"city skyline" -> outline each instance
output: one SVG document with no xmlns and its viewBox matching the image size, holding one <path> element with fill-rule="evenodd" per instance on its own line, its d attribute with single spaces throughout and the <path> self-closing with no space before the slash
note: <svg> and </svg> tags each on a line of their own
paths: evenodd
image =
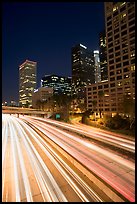
<svg viewBox="0 0 137 204">
<path fill-rule="evenodd" d="M 65 76 L 72 76 L 71 69 L 71 48 L 77 44 L 81 43 L 88 47 L 91 50 L 99 49 L 99 34 L 105 27 L 104 6 L 104 2 L 70 3 L 32 3 L 3 3 L 2 17 L 2 89 L 2 101 L 18 100 L 19 80 L 19 65 L 27 59 L 37 62 L 37 88 L 40 87 L 40 79 L 45 76 L 43 75 L 54 74 Z"/>
</svg>

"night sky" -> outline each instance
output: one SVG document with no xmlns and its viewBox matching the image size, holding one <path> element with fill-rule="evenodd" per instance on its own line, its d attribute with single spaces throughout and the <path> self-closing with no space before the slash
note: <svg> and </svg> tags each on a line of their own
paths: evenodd
<svg viewBox="0 0 137 204">
<path fill-rule="evenodd" d="M 65 76 L 71 76 L 71 48 L 80 42 L 91 50 L 99 49 L 99 34 L 105 27 L 104 2 L 67 2 L 57 3 L 53 2 L 49 3 L 27 2 L 17 3 L 3 3 L 2 8 L 2 101 L 9 101 L 14 100 L 18 101 L 19 79 L 19 65 L 23 63 L 26 59 L 38 62 L 37 63 L 37 88 L 40 87 L 40 80 L 44 75 L 51 74 L 55 74 Z"/>
</svg>

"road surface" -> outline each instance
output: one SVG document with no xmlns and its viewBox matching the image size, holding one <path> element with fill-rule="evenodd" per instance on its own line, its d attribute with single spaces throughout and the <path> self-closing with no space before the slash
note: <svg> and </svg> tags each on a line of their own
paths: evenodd
<svg viewBox="0 0 137 204">
<path fill-rule="evenodd" d="M 76 134 L 66 132 L 63 130 L 52 125 L 45 123 L 46 119 L 40 121 L 34 117 L 27 117 L 17 118 L 13 116 L 5 115 L 2 118 L 2 196 L 3 202 L 8 201 L 46 201 L 59 202 L 63 201 L 74 202 L 96 202 L 111 201 L 108 195 L 105 194 L 101 191 L 83 175 L 62 155 L 60 153 L 57 149 L 48 142 L 48 139 L 58 145 L 75 158 L 82 164 L 97 175 L 128 200 L 132 202 L 135 201 L 135 163 L 116 154 L 100 147 L 93 143 L 75 135 Z M 44 134 L 44 137 L 31 128 L 32 125 Z M 23 121 L 25 119 L 28 124 Z"/>
</svg>

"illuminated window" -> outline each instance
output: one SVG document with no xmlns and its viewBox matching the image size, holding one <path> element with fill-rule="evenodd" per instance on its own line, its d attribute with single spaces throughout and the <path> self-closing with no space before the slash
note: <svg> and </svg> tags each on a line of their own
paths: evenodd
<svg viewBox="0 0 137 204">
<path fill-rule="evenodd" d="M 120 70 L 117 70 L 116 72 L 117 74 L 121 74 L 122 72 L 121 68 Z"/>
<path fill-rule="evenodd" d="M 113 8 L 113 12 L 117 10 L 118 8 L 118 6 L 116 6 Z"/>
<path fill-rule="evenodd" d="M 129 75 L 124 75 L 124 78 L 129 78 Z"/>
<path fill-rule="evenodd" d="M 131 57 L 134 57 L 135 55 L 135 53 L 133 53 L 132 52 Z"/>
<path fill-rule="evenodd" d="M 119 81 L 117 84 L 118 86 L 122 86 L 122 82 Z"/>
<path fill-rule="evenodd" d="M 104 96 L 109 96 L 109 94 L 105 94 Z"/>
<path fill-rule="evenodd" d="M 101 42 L 101 46 L 103 46 L 103 42 Z"/>
<path fill-rule="evenodd" d="M 135 71 L 135 65 L 134 65 L 132 66 L 131 67 L 131 71 Z"/>
<path fill-rule="evenodd" d="M 127 17 L 125 16 L 128 14 L 124 13 L 122 15 L 121 13 L 121 18 Z"/>
</svg>

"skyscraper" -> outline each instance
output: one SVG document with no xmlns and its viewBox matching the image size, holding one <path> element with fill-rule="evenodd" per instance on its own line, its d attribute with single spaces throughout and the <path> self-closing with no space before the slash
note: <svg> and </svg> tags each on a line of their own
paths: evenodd
<svg viewBox="0 0 137 204">
<path fill-rule="evenodd" d="M 36 90 L 36 69 L 37 63 L 29 60 L 26 60 L 24 63 L 19 66 L 19 105 L 25 107 L 31 107 L 32 105 L 32 94 L 34 90 L 35 88 Z"/>
<path fill-rule="evenodd" d="M 71 79 L 72 81 L 71 77 L 66 77 L 55 75 L 51 74 L 53 75 L 44 75 L 46 76 L 42 77 L 41 82 L 41 87 L 52 87 L 53 89 L 53 94 L 63 94 L 61 93 L 65 94 L 69 96 L 71 95 Z"/>
<path fill-rule="evenodd" d="M 92 101 L 95 100 L 97 101 L 96 111 L 99 112 L 100 108 L 103 113 L 107 113 L 111 114 L 116 113 L 123 113 L 123 104 L 124 98 L 132 100 L 134 105 L 135 95 L 135 2 L 105 2 L 105 17 L 106 35 L 107 55 L 108 77 L 108 81 L 95 84 L 87 87 L 87 109 L 93 109 Z M 99 97 L 100 92 L 103 92 L 105 96 Z"/>
<path fill-rule="evenodd" d="M 94 64 L 94 56 L 93 52 L 92 52 L 85 46 L 81 44 L 78 44 L 72 48 L 72 86 L 74 90 L 74 94 L 75 93 L 79 96 L 83 96 L 83 93 L 84 95 L 86 85 L 91 85 L 89 84 L 95 83 Z"/>
<path fill-rule="evenodd" d="M 94 55 L 95 69 L 95 83 L 100 82 L 101 82 L 101 75 L 100 64 L 99 51 L 100 50 L 94 50 Z"/>
<path fill-rule="evenodd" d="M 105 2 L 105 15 L 106 33 L 107 51 L 108 73 L 108 79 L 110 84 L 111 90 L 111 92 L 116 93 L 115 94 L 111 94 L 111 100 L 116 101 L 116 106 L 118 111 L 122 110 L 121 102 L 125 94 L 126 98 L 130 97 L 135 100 L 135 2 Z"/>
<path fill-rule="evenodd" d="M 108 78 L 108 73 L 107 60 L 107 56 L 106 41 L 106 35 L 105 31 L 101 31 L 103 32 L 100 32 L 99 39 L 99 51 L 100 63 L 101 77 L 101 81 L 107 80 Z"/>
</svg>

